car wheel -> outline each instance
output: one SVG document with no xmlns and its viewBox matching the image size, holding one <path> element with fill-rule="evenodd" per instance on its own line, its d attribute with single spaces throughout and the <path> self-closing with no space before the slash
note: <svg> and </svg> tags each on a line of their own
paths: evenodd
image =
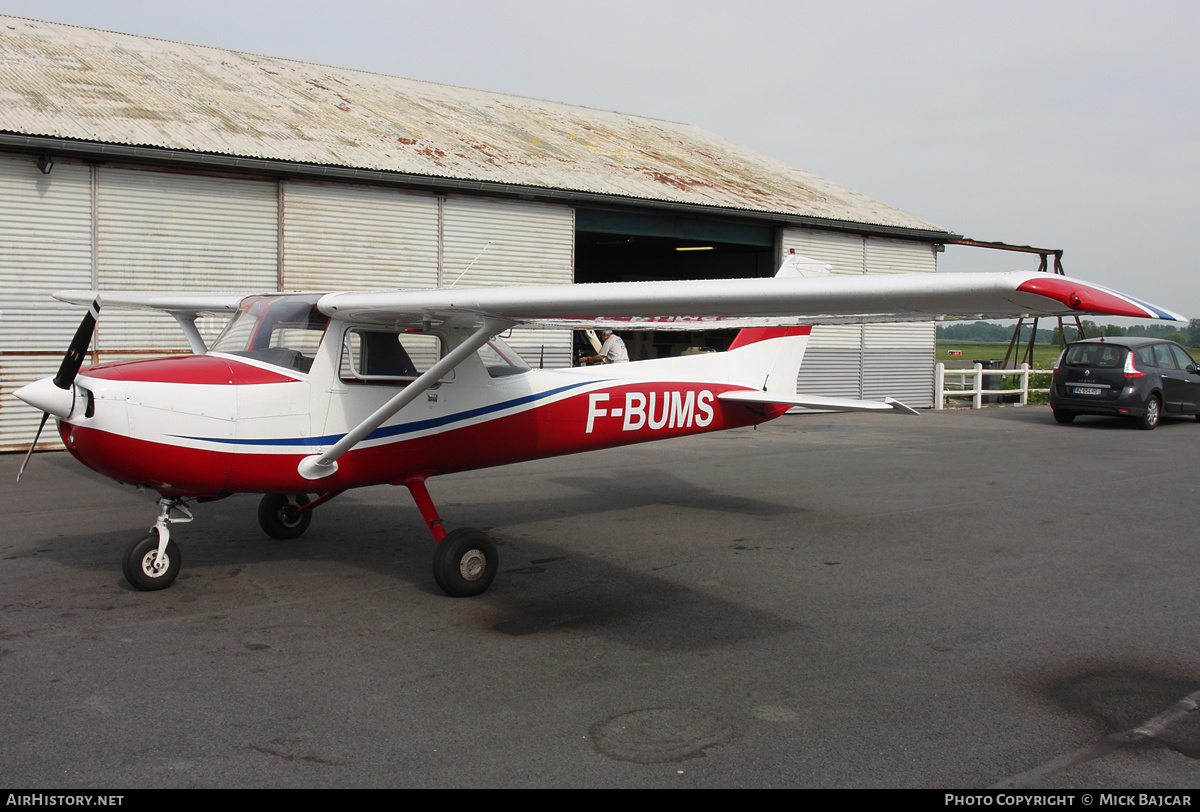
<svg viewBox="0 0 1200 812">
<path fill-rule="evenodd" d="M 1138 420 L 1138 427 L 1145 430 L 1152 430 L 1158 425 L 1160 418 L 1160 402 L 1157 395 L 1151 395 L 1147 402 L 1142 415 Z"/>
<path fill-rule="evenodd" d="M 1054 409 L 1053 412 L 1054 419 L 1061 424 L 1070 424 L 1075 418 L 1077 413 L 1062 409 Z"/>
</svg>

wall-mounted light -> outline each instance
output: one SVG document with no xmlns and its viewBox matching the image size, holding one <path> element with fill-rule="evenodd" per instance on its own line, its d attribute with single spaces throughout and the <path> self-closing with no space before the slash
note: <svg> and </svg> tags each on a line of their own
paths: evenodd
<svg viewBox="0 0 1200 812">
<path fill-rule="evenodd" d="M 53 167 L 53 161 L 48 153 L 43 153 L 37 160 L 36 164 L 38 169 L 44 174 L 49 174 Z"/>
<path fill-rule="evenodd" d="M 715 246 L 678 246 L 674 249 L 677 251 L 708 251 L 715 250 Z"/>
</svg>

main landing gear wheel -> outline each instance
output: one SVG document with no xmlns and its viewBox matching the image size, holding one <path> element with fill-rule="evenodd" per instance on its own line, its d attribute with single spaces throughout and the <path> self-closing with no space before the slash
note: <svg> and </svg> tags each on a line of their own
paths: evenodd
<svg viewBox="0 0 1200 812">
<path fill-rule="evenodd" d="M 433 566 L 434 578 L 443 591 L 453 597 L 469 597 L 481 594 L 488 589 L 495 577 L 498 567 L 498 553 L 495 543 L 482 531 L 471 528 L 459 528 L 449 533 L 436 545 Z"/>
<path fill-rule="evenodd" d="M 162 560 L 158 558 L 159 535 L 155 530 L 131 544 L 123 559 L 123 573 L 130 584 L 140 591 L 153 591 L 163 589 L 171 585 L 175 579 L 181 567 L 181 555 L 178 547 L 174 541 L 168 541 Z"/>
<path fill-rule="evenodd" d="M 266 494 L 260 502 L 258 510 L 258 519 L 261 529 L 270 537 L 281 540 L 295 539 L 302 535 L 311 523 L 312 513 L 307 512 L 296 515 L 295 511 L 310 502 L 306 494 L 298 494 L 293 498 L 280 494 Z"/>
</svg>

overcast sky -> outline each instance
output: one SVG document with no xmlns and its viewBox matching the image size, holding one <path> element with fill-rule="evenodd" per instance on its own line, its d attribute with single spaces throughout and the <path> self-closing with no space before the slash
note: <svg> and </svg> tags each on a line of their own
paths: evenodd
<svg viewBox="0 0 1200 812">
<path fill-rule="evenodd" d="M 1114 287 L 1193 317 L 1200 317 L 1200 288 L 1190 247 L 1200 209 L 1200 2 L 944 2 L 940 0 L 893 2 L 792 2 L 516 1 L 370 2 L 363 0 L 84 2 L 80 0 L 0 0 L 5 13 L 555 100 L 693 124 L 920 216 L 967 237 L 1063 249 L 1067 273 Z M 943 271 L 1034 269 L 1037 257 L 950 246 L 940 260 Z"/>
</svg>

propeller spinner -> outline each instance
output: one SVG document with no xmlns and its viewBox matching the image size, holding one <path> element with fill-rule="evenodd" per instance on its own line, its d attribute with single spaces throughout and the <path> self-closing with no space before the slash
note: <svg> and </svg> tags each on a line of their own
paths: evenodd
<svg viewBox="0 0 1200 812">
<path fill-rule="evenodd" d="M 43 415 L 33 441 L 17 475 L 19 481 L 49 417 L 53 415 L 59 418 L 67 418 L 74 407 L 75 395 L 74 381 L 86 357 L 97 321 L 101 303 L 97 298 L 89 308 L 76 331 L 57 373 L 53 378 L 44 378 L 15 391 L 15 396 L 30 405 L 41 410 Z"/>
</svg>

